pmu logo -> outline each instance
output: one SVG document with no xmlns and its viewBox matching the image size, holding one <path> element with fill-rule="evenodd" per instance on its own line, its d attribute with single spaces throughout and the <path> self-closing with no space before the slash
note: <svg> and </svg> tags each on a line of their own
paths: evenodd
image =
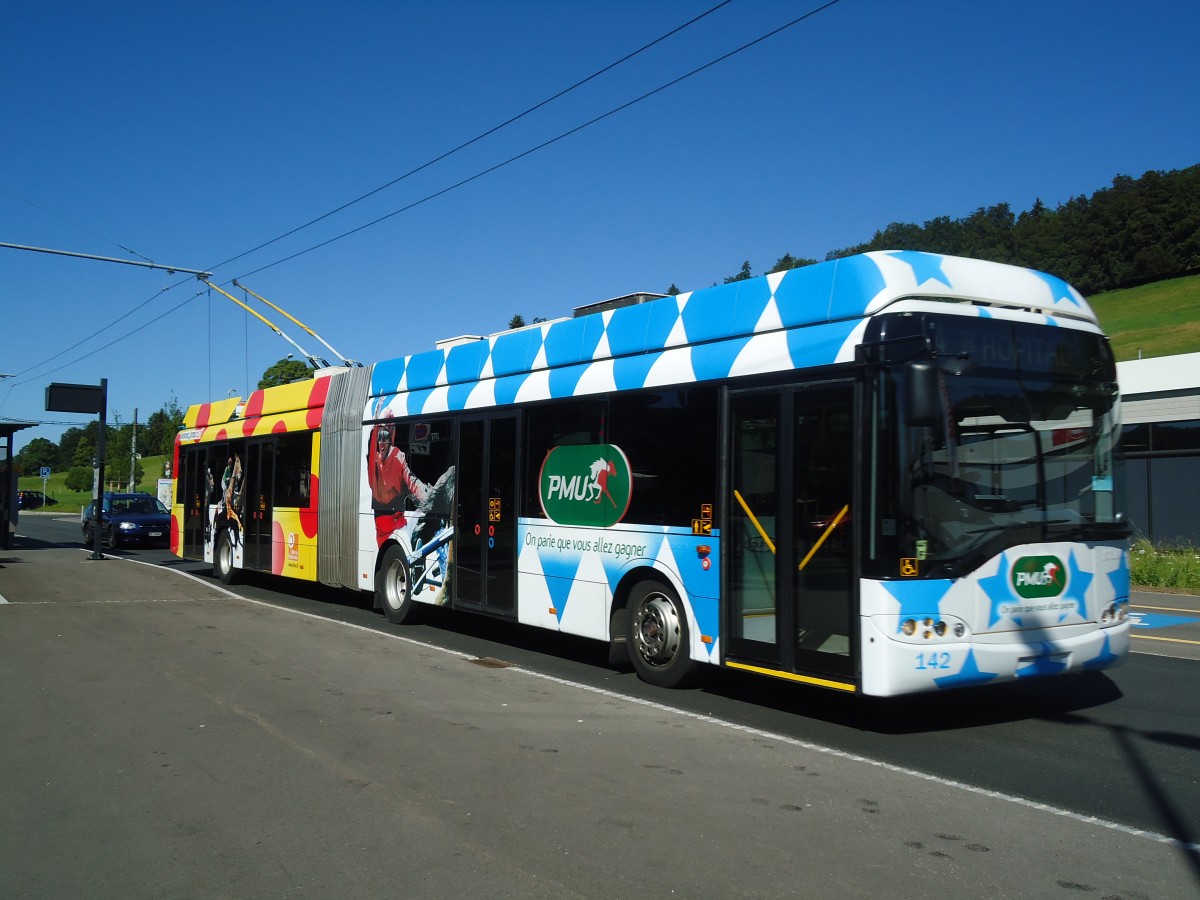
<svg viewBox="0 0 1200 900">
<path fill-rule="evenodd" d="M 621 521 L 628 509 L 632 492 L 632 478 L 628 461 L 620 448 L 606 443 L 556 447 L 549 452 L 544 460 L 539 478 L 539 494 L 545 516 L 559 524 L 609 526 Z"/>
<path fill-rule="evenodd" d="M 1020 597 L 1029 599 L 1053 597 L 1061 594 L 1066 586 L 1066 570 L 1061 560 L 1053 556 L 1020 557 L 1014 564 L 1011 573 L 1012 587 Z"/>
</svg>

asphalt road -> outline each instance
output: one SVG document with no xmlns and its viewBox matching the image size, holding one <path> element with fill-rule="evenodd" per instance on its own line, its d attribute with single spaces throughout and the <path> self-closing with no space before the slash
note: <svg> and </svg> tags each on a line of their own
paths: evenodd
<svg viewBox="0 0 1200 900">
<path fill-rule="evenodd" d="M 399 770 L 415 780 L 473 785 L 481 760 L 448 753 L 475 729 L 500 729 L 528 754 L 558 755 L 579 737 L 549 736 L 544 715 L 525 706 L 531 693 L 548 696 L 583 716 L 603 715 L 605 731 L 645 750 L 623 762 L 634 783 L 605 785 L 620 757 L 605 740 L 572 747 L 593 761 L 568 776 L 556 766 L 554 799 L 578 811 L 600 806 L 591 831 L 547 811 L 520 793 L 531 773 L 518 764 L 500 766 L 507 785 L 488 784 L 505 813 L 481 802 L 475 814 L 519 843 L 468 842 L 461 854 L 485 875 L 505 872 L 489 892 L 487 877 L 473 887 L 480 896 L 622 896 L 695 895 L 808 896 L 874 890 L 892 896 L 921 896 L 921 889 L 945 889 L 972 873 L 994 887 L 986 896 L 1053 896 L 1090 887 L 1109 897 L 1193 897 L 1200 887 L 1199 664 L 1193 659 L 1139 652 L 1111 673 L 884 702 L 864 701 L 731 672 L 718 672 L 696 691 L 660 691 L 607 664 L 602 646 L 467 616 L 439 615 L 426 625 L 397 629 L 372 610 L 367 596 L 267 580 L 237 587 L 240 595 L 270 607 L 192 601 L 155 609 L 153 624 L 132 626 L 132 637 L 101 623 L 122 606 L 70 610 L 134 658 L 154 641 L 194 663 L 228 663 L 228 652 L 202 639 L 235 628 L 248 663 L 204 673 L 203 698 L 254 726 L 243 737 L 249 758 L 264 752 L 253 736 L 264 731 L 291 747 L 276 781 L 291 789 L 329 775 L 323 739 L 265 716 L 278 705 L 304 720 L 324 715 L 347 726 L 347 710 L 370 711 L 369 721 L 394 721 L 399 704 L 429 732 L 408 737 L 395 750 Z M 826 859 L 820 882 L 807 882 L 767 852 L 775 843 L 759 834 L 750 849 L 737 837 L 763 824 L 774 836 L 797 827 L 777 812 L 811 810 L 837 795 L 848 790 L 857 821 L 830 818 L 791 851 L 800 870 L 806 852 Z M 1137 596 L 1138 611 L 1152 618 L 1155 641 L 1135 641 L 1135 649 L 1190 654 L 1195 598 Z M 345 624 L 359 643 L 330 657 L 327 643 L 318 652 L 269 612 L 271 606 Z M 432 841 L 458 833 L 423 794 L 428 830 L 397 832 L 394 852 L 403 858 L 417 849 L 451 865 L 457 857 Z M 439 676 L 409 672 L 415 688 L 396 697 L 393 651 L 360 647 L 364 631 L 401 637 Z M 29 548 L 79 547 L 78 526 L 72 520 L 48 515 L 23 517 L 19 535 Z M 245 878 L 287 896 L 334 896 L 355 868 L 340 863 L 322 885 L 276 882 L 252 865 Z M 341 848 L 355 817 L 335 814 L 344 798 L 325 799 L 288 814 L 311 825 L 328 814 Z M 621 852 L 606 863 L 548 863 L 545 845 L 585 851 L 590 843 Z M 706 805 L 671 790 L 684 776 L 715 765 Z M 457 872 L 436 890 L 427 880 L 392 896 L 463 895 L 472 882 Z M 163 874 L 164 891 L 137 895 L 258 895 L 229 886 L 192 892 Z M 159 550 L 116 554 L 169 568 L 204 572 Z M 367 786 L 389 782 L 384 772 L 344 765 L 353 748 L 341 747 L 338 765 Z M 1013 842 L 1001 868 L 980 834 L 999 829 Z M 800 791 L 810 802 L 793 802 L 797 774 L 819 772 L 826 792 Z M 445 696 L 447 670 L 473 700 L 449 720 L 431 710 L 463 707 L 463 695 Z M 196 758 L 205 736 L 195 723 L 177 751 Z M 48 605 L 45 613 L 30 612 L 32 634 L 63 613 Z M 1106 853 L 1120 853 L 1119 883 L 1105 883 Z M 882 825 L 894 824 L 898 858 L 880 847 Z M 441 658 L 440 648 L 453 660 L 484 660 L 469 676 Z M 197 698 L 167 677 L 166 693 L 188 704 Z M 522 709 L 519 721 L 495 722 L 493 707 Z M 303 699 L 281 690 L 281 678 L 306 682 Z M 5 896 L 44 896 L 14 883 L 0 892 Z M 364 895 L 380 895 L 374 876 L 361 875 Z M 1064 861 L 1063 872 L 1051 872 L 1039 850 Z M 365 818 L 386 820 L 397 811 L 384 804 Z M 902 872 L 917 872 L 910 891 L 893 880 Z M 728 858 L 707 859 L 718 834 Z M 1018 851 L 1016 834 L 1043 836 Z M 148 838 L 130 856 L 162 848 Z M 539 679 L 535 688 L 511 678 L 518 673 Z M 527 841 L 543 841 L 543 854 L 528 854 Z M 663 880 L 643 880 L 658 861 Z M 689 834 L 693 846 L 680 848 L 676 834 Z M 893 824 L 877 813 L 903 810 Z M 608 806 L 619 795 L 628 803 L 623 811 Z M 1098 830 L 1081 821 L 1089 816 L 1105 822 Z M 613 827 L 623 834 L 619 842 L 604 836 Z M 85 680 L 97 675 L 79 658 Z M 11 632 L 0 622 L 0 648 Z M 21 823 L 0 816 L 0 828 Z M 168 790 L 156 803 L 172 806 Z"/>
</svg>

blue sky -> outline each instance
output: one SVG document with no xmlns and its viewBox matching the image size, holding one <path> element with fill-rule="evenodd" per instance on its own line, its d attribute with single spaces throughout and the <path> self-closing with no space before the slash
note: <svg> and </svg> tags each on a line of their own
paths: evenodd
<svg viewBox="0 0 1200 900">
<path fill-rule="evenodd" d="M 1001 201 L 1023 210 L 1040 197 L 1049 207 L 1107 186 L 1114 176 L 1200 163 L 1200 69 L 1195 58 L 1200 6 L 1188 0 L 1130 3 L 1101 0 L 844 0 L 747 50 L 564 139 L 424 203 L 420 201 L 623 105 L 819 7 L 822 1 L 735 0 L 651 49 L 460 152 L 268 247 L 240 255 L 403 175 L 587 77 L 714 6 L 719 0 L 355 2 L 72 2 L 11 4 L 5 13 L 0 72 L 5 94 L 0 157 L 0 241 L 213 271 L 219 285 L 237 278 L 314 328 L 346 356 L 370 362 L 429 349 L 438 338 L 501 331 L 512 315 L 559 317 L 579 305 L 634 291 L 703 288 L 737 272 L 746 259 L 758 275 L 785 253 L 813 258 L 865 240 L 889 222 L 960 216 Z M 242 393 L 292 347 L 233 304 L 184 275 L 0 248 L 0 373 L 0 417 L 49 423 L 17 434 L 17 448 L 37 435 L 52 438 L 88 417 L 44 411 L 46 383 L 109 381 L 111 418 L 145 417 L 173 395 L 184 405 Z M 285 319 L 262 310 L 310 352 L 324 349 Z M 409 210 L 285 262 L 287 258 L 416 203 Z"/>
</svg>

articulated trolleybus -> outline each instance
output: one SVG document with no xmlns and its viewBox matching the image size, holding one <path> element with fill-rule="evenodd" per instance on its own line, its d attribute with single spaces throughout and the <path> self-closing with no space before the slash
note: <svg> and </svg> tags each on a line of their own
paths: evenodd
<svg viewBox="0 0 1200 900">
<path fill-rule="evenodd" d="M 371 592 L 389 620 L 401 624 L 438 604 L 606 641 L 614 661 L 629 660 L 643 679 L 662 686 L 682 685 L 708 663 L 864 695 L 898 695 L 1105 668 L 1129 649 L 1127 529 L 1121 513 L 1116 449 L 1119 407 L 1113 355 L 1090 307 L 1071 286 L 1047 274 L 988 262 L 903 251 L 860 255 L 675 296 L 639 295 L 580 309 L 575 316 L 480 338 L 459 338 L 433 350 L 367 367 L 321 370 L 310 380 L 190 408 L 178 439 L 171 547 L 181 556 L 209 561 L 226 582 L 248 569 Z"/>
</svg>

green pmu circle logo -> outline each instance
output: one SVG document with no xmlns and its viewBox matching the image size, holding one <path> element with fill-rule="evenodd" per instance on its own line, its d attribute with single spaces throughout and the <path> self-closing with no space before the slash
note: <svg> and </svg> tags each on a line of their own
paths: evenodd
<svg viewBox="0 0 1200 900">
<path fill-rule="evenodd" d="M 549 452 L 543 462 L 539 478 L 539 494 L 544 514 L 556 523 L 606 527 L 620 522 L 628 509 L 632 492 L 632 479 L 629 463 L 620 448 L 606 443 L 555 447 Z"/>
<path fill-rule="evenodd" d="M 1011 571 L 1011 578 L 1013 589 L 1020 597 L 1029 599 L 1053 597 L 1061 594 L 1066 586 L 1066 569 L 1061 560 L 1054 556 L 1020 557 L 1014 564 Z"/>
</svg>

